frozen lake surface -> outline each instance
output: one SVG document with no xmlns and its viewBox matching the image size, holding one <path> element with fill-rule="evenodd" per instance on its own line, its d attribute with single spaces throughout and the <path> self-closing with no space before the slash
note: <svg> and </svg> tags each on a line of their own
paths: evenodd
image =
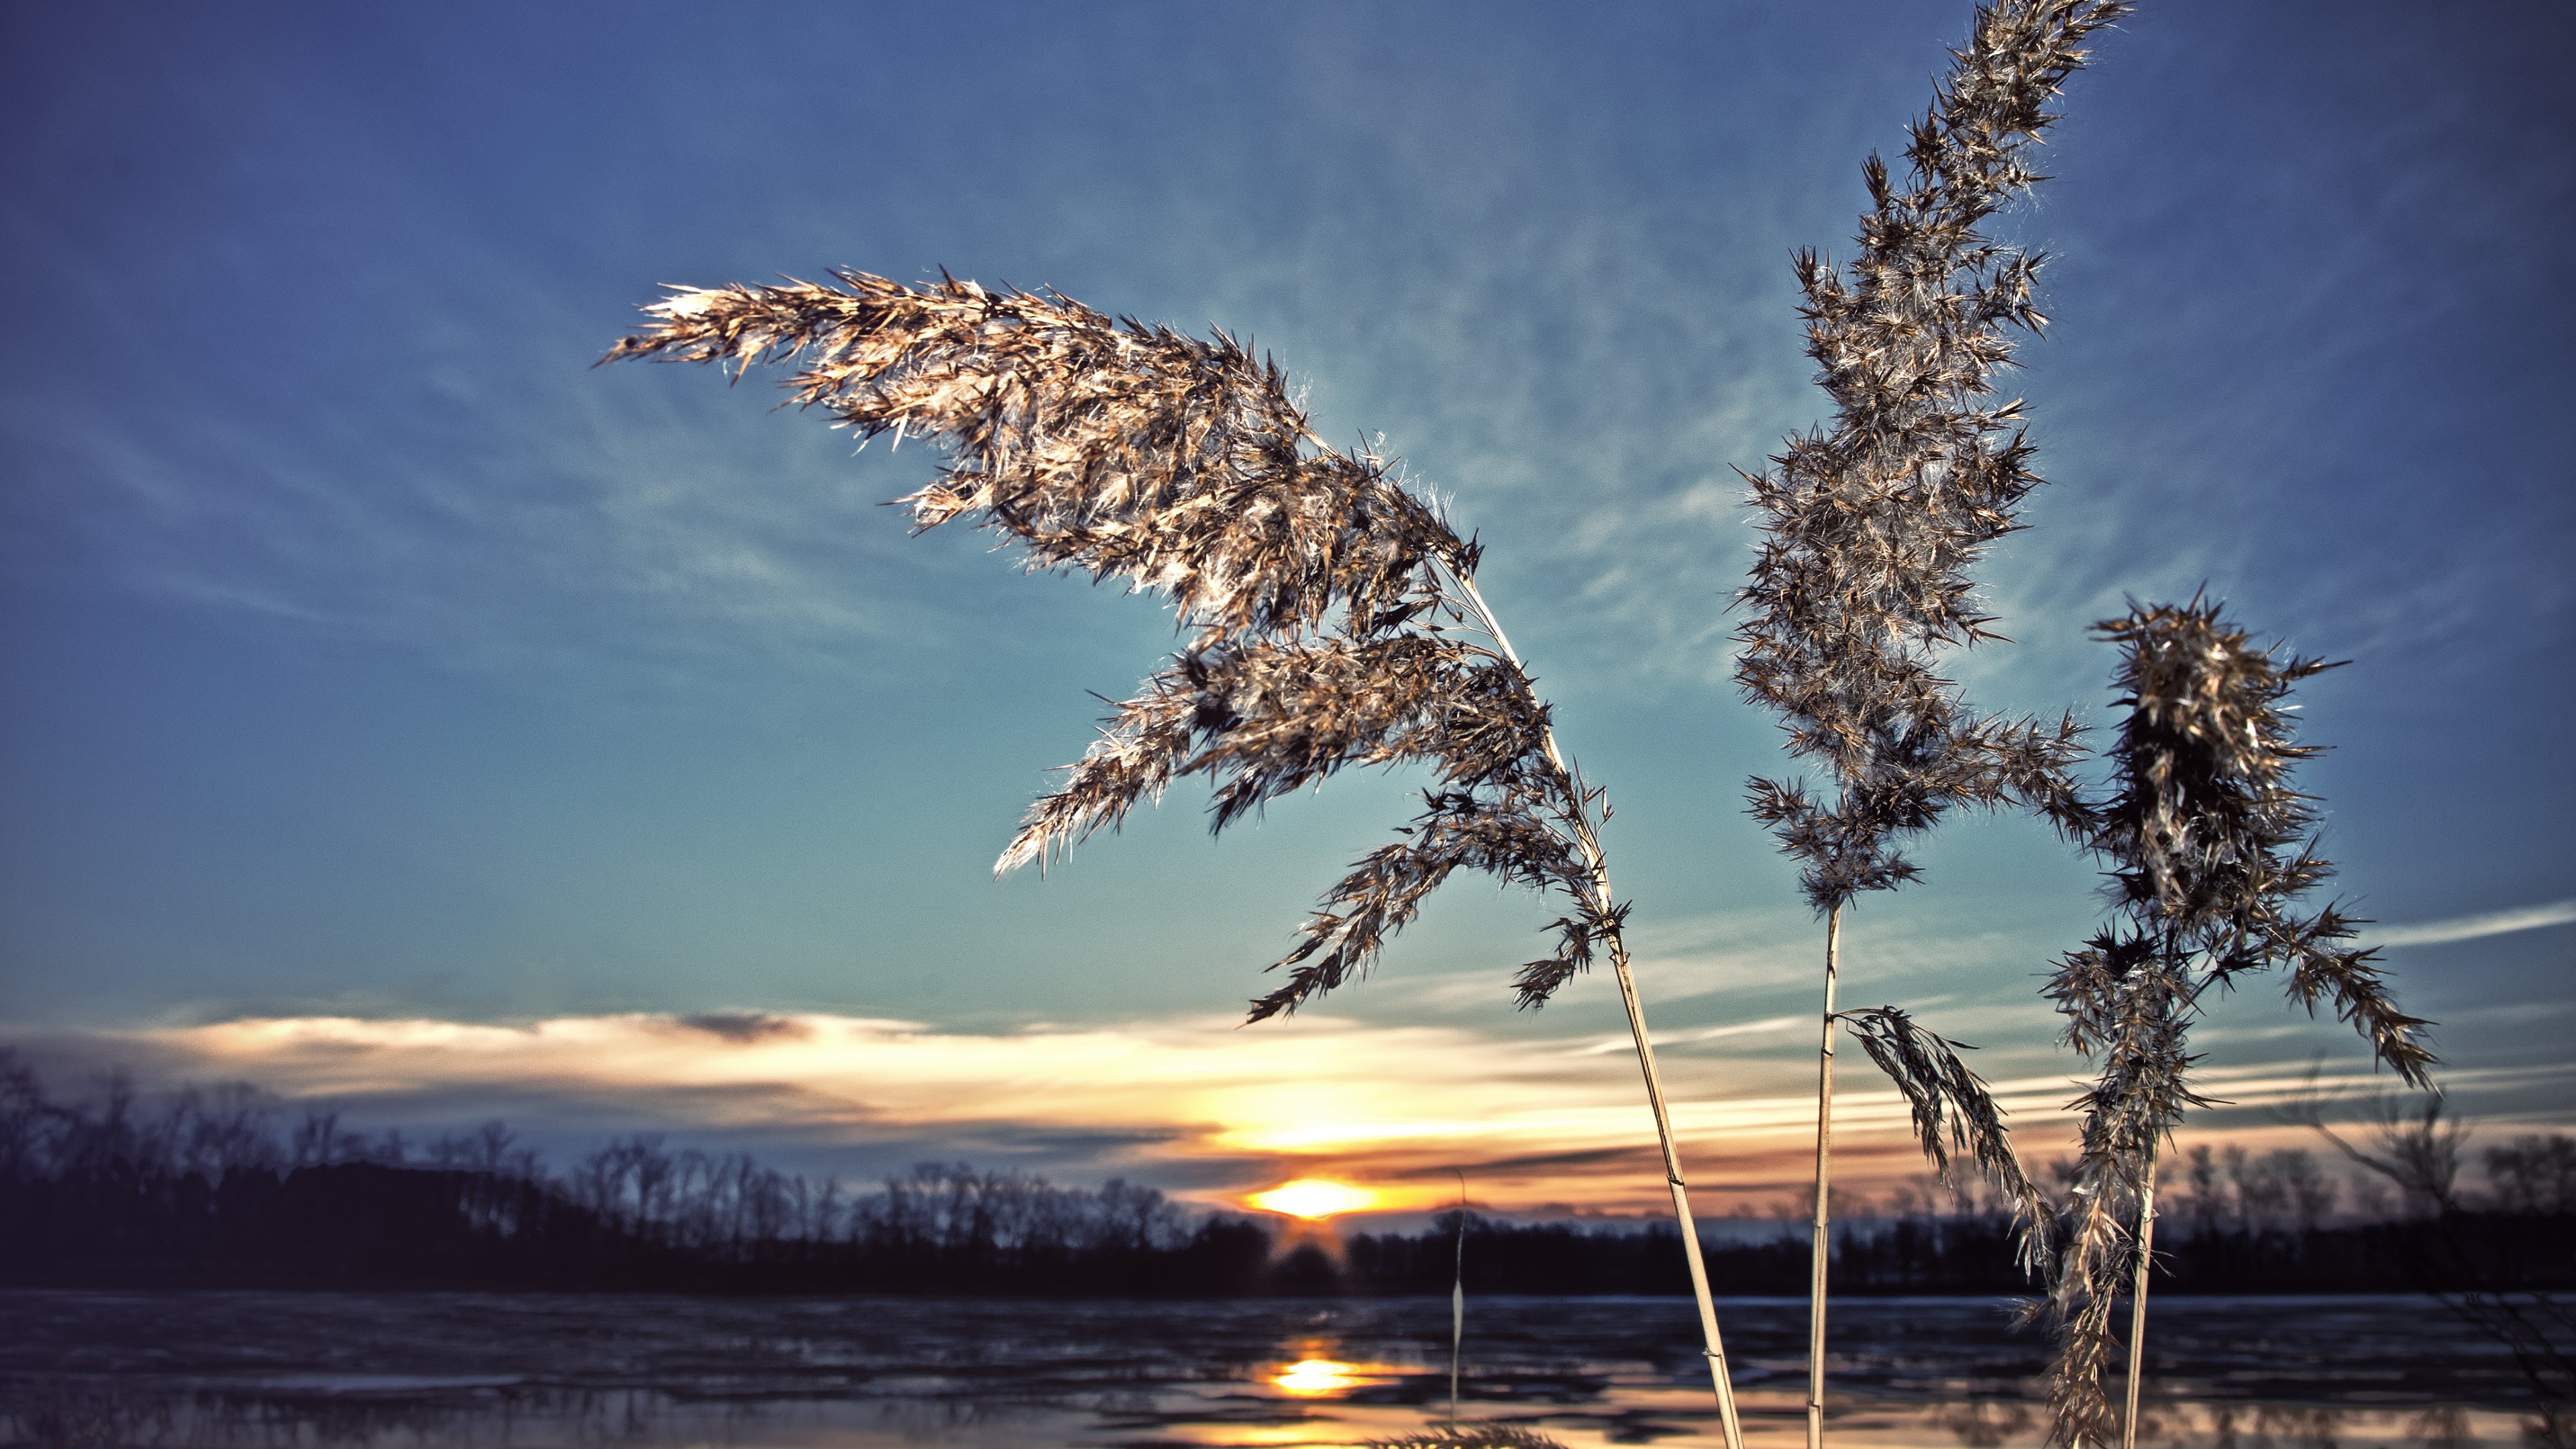
<svg viewBox="0 0 2576 1449">
<path fill-rule="evenodd" d="M 1144 1303 L 864 1298 L 742 1299 L 595 1295 L 12 1292 L 0 1297 L 0 1431 L 18 1442 L 196 1445 L 789 1446 L 1336 1446 L 1425 1430 L 1448 1416 L 1449 1314 L 1446 1300 L 1365 1299 Z M 2424 1298 L 2186 1299 L 2152 1304 L 2146 1436 L 2160 1445 L 2260 1449 L 2519 1444 L 2530 1401 L 2510 1357 Z M 1688 1299 L 1471 1298 L 1461 1386 L 1461 1420 L 1517 1423 L 1573 1446 L 1719 1443 Z M 1849 1299 L 1836 1303 L 1830 1441 L 1847 1446 L 2037 1446 L 2048 1428 L 2034 1380 L 2045 1361 L 2037 1336 L 2012 1330 L 1998 1299 Z M 1804 1300 L 1721 1301 L 1749 1443 L 1771 1449 L 1803 1444 Z"/>
</svg>

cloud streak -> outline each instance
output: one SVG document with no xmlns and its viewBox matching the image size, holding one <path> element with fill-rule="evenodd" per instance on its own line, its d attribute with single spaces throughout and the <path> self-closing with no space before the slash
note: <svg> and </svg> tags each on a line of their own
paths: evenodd
<svg viewBox="0 0 2576 1449">
<path fill-rule="evenodd" d="M 1181 1017 L 979 1033 L 938 1030 L 913 1021 L 821 1013 L 569 1016 L 507 1026 L 424 1019 L 276 1018 L 89 1034 L 85 1055 L 147 1060 L 171 1078 L 250 1078 L 287 1095 L 409 1125 L 467 1102 L 557 1138 L 654 1127 L 882 1159 L 890 1150 L 1129 1175 L 1220 1204 L 1291 1176 L 1336 1176 L 1380 1187 L 1395 1211 L 1436 1205 L 1448 1193 L 1451 1167 L 1467 1169 L 1481 1198 L 1507 1210 L 1569 1205 L 1617 1214 L 1659 1211 L 1660 1168 L 1633 1075 L 1593 1053 L 1588 1038 L 1504 1041 L 1460 1027 L 1376 1025 L 1316 1015 L 1249 1032 L 1217 1018 Z M 1765 1208 L 1806 1181 L 1813 1103 L 1800 1091 L 1744 1096 L 1735 1063 L 1682 1055 L 1667 1067 L 1686 1164 L 1711 1211 Z M 1869 1080 L 1838 1096 L 1837 1125 L 1857 1187 L 1883 1185 L 1924 1171 L 1901 1097 Z M 2312 1076 L 2304 1064 L 2272 1063 L 2214 1069 L 2207 1086 L 2247 1121 L 2304 1093 L 2367 1091 L 2367 1071 Z M 2065 1150 L 2069 1079 L 2043 1069 L 1992 1083 L 2034 1162 Z M 2526 1091 L 2576 1075 L 2557 1067 L 2455 1074 L 2454 1092 Z"/>
<path fill-rule="evenodd" d="M 2368 943 L 2383 947 L 2408 947 L 2448 943 L 2535 930 L 2576 922 L 2576 897 L 2554 902 L 2469 915 L 2413 925 L 2381 929 L 2366 934 Z"/>
</svg>

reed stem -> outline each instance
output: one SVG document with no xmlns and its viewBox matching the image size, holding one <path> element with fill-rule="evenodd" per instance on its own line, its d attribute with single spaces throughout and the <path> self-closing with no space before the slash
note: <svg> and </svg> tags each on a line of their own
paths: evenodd
<svg viewBox="0 0 2576 1449">
<path fill-rule="evenodd" d="M 2146 1155 L 2140 1198 L 2137 1259 L 2132 1285 L 2132 1310 L 2128 1349 L 2125 1412 L 2123 1420 L 2122 1449 L 2136 1449 L 2142 1371 L 2143 1349 L 2155 1213 L 2154 1205 L 2156 1160 L 2152 1145 Z"/>
<path fill-rule="evenodd" d="M 1667 1106 L 1622 931 L 1613 925 L 1605 937 L 1651 1108 L 1699 1317 L 1726 1449 L 1742 1449 L 1741 1429 L 1703 1254 L 1689 1202 Z M 1597 838 L 1588 817 L 1581 787 L 1560 753 L 1551 724 L 1545 731 L 1542 742 L 1556 784 L 1565 799 L 1565 821 L 1581 854 L 1595 894 L 1595 903 L 1605 919 L 1616 922 L 1616 900 Z M 1527 673 L 1470 575 L 1452 573 L 1459 595 L 1507 662 Z"/>
<path fill-rule="evenodd" d="M 1450 1381 L 1450 1401 L 1449 1426 L 1454 1435 L 1457 1425 L 1460 1396 L 1460 1365 L 1463 1340 L 1463 1253 L 1467 1208 L 1465 1178 L 1460 1170 L 1461 1189 L 1455 1255 L 1452 1302 L 1453 1316 L 1453 1345 Z"/>
<path fill-rule="evenodd" d="M 1830 1235 L 1830 1168 L 1833 1071 L 1838 1022 L 1836 1006 L 1841 908 L 1838 904 L 1829 913 L 1819 1067 L 1815 1194 L 1811 1254 L 1811 1284 L 1807 1442 L 1809 1449 L 1821 1449 L 1823 1436 L 1824 1365 Z"/>
<path fill-rule="evenodd" d="M 1610 943 L 1614 970 L 1633 1036 L 1666 1167 L 1668 1185 L 1692 1283 L 1727 1449 L 1742 1449 L 1741 1430 L 1704 1259 L 1678 1159 L 1667 1107 L 1624 942 L 1614 935 Z"/>
</svg>

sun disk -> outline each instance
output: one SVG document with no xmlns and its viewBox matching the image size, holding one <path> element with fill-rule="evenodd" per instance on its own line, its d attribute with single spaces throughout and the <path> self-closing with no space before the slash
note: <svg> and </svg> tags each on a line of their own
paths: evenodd
<svg viewBox="0 0 2576 1449">
<path fill-rule="evenodd" d="M 1299 1179 L 1267 1191 L 1251 1195 L 1248 1200 L 1254 1207 L 1305 1219 L 1317 1219 L 1370 1207 L 1380 1195 L 1370 1190 L 1324 1179 Z"/>
</svg>

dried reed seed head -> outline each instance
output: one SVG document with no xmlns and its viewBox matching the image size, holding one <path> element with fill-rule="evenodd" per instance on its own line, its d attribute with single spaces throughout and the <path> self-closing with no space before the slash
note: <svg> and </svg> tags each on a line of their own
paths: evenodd
<svg viewBox="0 0 2576 1449">
<path fill-rule="evenodd" d="M 964 516 L 1021 542 L 1031 567 L 1076 569 L 1168 594 L 1194 639 L 1115 712 L 1060 788 L 1038 799 L 996 869 L 1046 861 L 1193 773 L 1213 779 L 1212 829 L 1352 765 L 1428 762 L 1441 782 L 1401 842 L 1371 853 L 1335 886 L 1287 959 L 1288 982 L 1252 1005 L 1258 1020 L 1363 974 L 1428 893 L 1462 865 L 1567 895 L 1576 909 L 1552 925 L 1558 947 L 1514 979 L 1522 1005 L 1537 1005 L 1617 933 L 1624 909 L 1603 897 L 1593 822 L 1608 810 L 1551 751 L 1547 710 L 1514 660 L 1469 640 L 1491 624 L 1467 585 L 1480 553 L 1370 454 L 1343 455 L 1316 443 L 1279 370 L 1220 332 L 1209 343 L 1095 312 L 1059 295 L 992 291 L 955 278 L 921 289 L 843 270 L 836 283 L 684 290 L 646 310 L 655 322 L 604 358 L 791 365 L 790 393 L 862 435 L 937 436 L 950 450 L 939 480 L 905 499 L 923 530 Z"/>
<path fill-rule="evenodd" d="M 2110 889 L 2122 920 L 2061 960 L 2047 990 L 2065 1019 L 2063 1040 L 2100 1064 L 2098 1080 L 2071 1104 L 2082 1116 L 2082 1148 L 2072 1186 L 2049 1307 L 2060 1347 L 2050 1375 L 2058 1443 L 2100 1442 L 2117 1424 L 2101 1380 L 2115 1347 L 2111 1306 L 2134 1272 L 2139 1247 L 2133 1235 L 2158 1150 L 2187 1109 L 2207 1103 L 2188 1088 L 2187 1032 L 2202 993 L 2246 971 L 2287 964 L 2292 998 L 2310 1009 L 2328 1000 L 2400 1077 L 2423 1086 L 2433 1058 L 2418 1036 L 2425 1023 L 2398 1011 L 2370 951 L 2349 946 L 2353 924 L 2330 906 L 2302 916 L 2291 903 L 2332 874 L 2309 840 L 2317 820 L 2312 803 L 2290 787 L 2293 766 L 2317 751 L 2298 744 L 2284 702 L 2296 682 L 2331 666 L 2305 659 L 2277 660 L 2202 597 L 2183 605 L 2141 605 L 2096 629 L 2123 652 L 2114 683 L 2128 712 L 2112 750 L 2112 796 L 2096 805 L 2090 847 L 2112 865 Z"/>
<path fill-rule="evenodd" d="M 1450 636 L 1407 631 L 1370 640 L 1236 639 L 1200 645 L 1181 654 L 1111 717 L 1101 739 L 1069 771 L 1065 787 L 1038 800 L 996 870 L 1050 858 L 1105 824 L 1113 827 L 1138 800 L 1156 797 L 1175 778 L 1199 773 L 1216 777 L 1211 826 L 1218 831 L 1275 798 L 1317 783 L 1344 767 L 1430 760 L 1446 785 L 1497 784 L 1541 761 L 1548 714 L 1517 672 L 1491 654 Z"/>
<path fill-rule="evenodd" d="M 1059 296 L 993 291 L 953 279 L 917 290 L 865 273 L 840 271 L 837 288 L 808 283 L 682 291 L 647 311 L 657 324 L 618 343 L 604 361 L 638 357 L 723 364 L 794 363 L 787 386 L 799 404 L 821 407 L 864 438 L 941 435 L 952 451 L 939 481 L 906 498 L 923 529 L 966 516 L 1022 542 L 1032 568 L 1073 568 L 1169 594 L 1185 619 L 1217 633 L 1311 631 L 1327 627 L 1367 634 L 1376 618 L 1436 589 L 1432 564 L 1472 573 L 1478 550 L 1388 475 L 1381 460 L 1318 447 L 1280 372 L 1220 332 L 1208 343 L 1131 321 L 1117 321 Z"/>
<path fill-rule="evenodd" d="M 1423 809 L 1398 841 L 1371 852 L 1328 891 L 1322 906 L 1301 930 L 1299 947 L 1273 966 L 1289 970 L 1285 984 L 1253 1003 L 1252 1020 L 1292 1012 L 1309 998 L 1367 973 L 1386 941 L 1412 921 L 1422 901 L 1458 868 L 1482 870 L 1513 884 L 1543 891 L 1553 889 L 1577 903 L 1578 910 L 1550 925 L 1560 938 L 1556 955 L 1524 967 L 1514 984 L 1522 1006 L 1539 1006 L 1570 976 L 1590 963 L 1594 942 L 1610 939 L 1624 921 L 1625 906 L 1604 908 L 1592 890 L 1588 867 L 1546 800 L 1524 789 L 1508 787 L 1494 792 L 1425 792 Z"/>
<path fill-rule="evenodd" d="M 2104 1031 L 2112 1045 L 2097 1085 L 2070 1105 L 2083 1115 L 2082 1148 L 2057 1235 L 2063 1245 L 2051 1266 L 2051 1294 L 2047 1308 L 2058 1347 L 2049 1376 L 2055 1443 L 2098 1443 L 2116 1422 L 2102 1384 L 2103 1371 L 2116 1352 L 2113 1307 L 2133 1274 L 2139 1248 L 2134 1233 L 2156 1148 L 2188 1105 L 2206 1105 L 2183 1084 L 2190 1058 L 2182 1051 L 2184 993 L 2176 982 L 2137 991 L 2123 1020 Z"/>
<path fill-rule="evenodd" d="M 2209 1104 L 2189 1089 L 2186 1031 L 2198 987 L 2180 960 L 2154 935 L 2106 931 L 2063 959 L 2049 989 L 2069 1019 L 2064 1039 L 2101 1063 L 2095 1084 L 2069 1104 L 2081 1121 L 2081 1147 L 2057 1235 L 2064 1245 L 2052 1265 L 2049 1315 L 2058 1348 L 2049 1376 L 2057 1443 L 2099 1442 L 2106 1426 L 2117 1427 L 2101 1378 L 2116 1351 L 2113 1307 L 2135 1270 L 2137 1247 L 2134 1232 L 2157 1150 L 2188 1108 Z"/>
<path fill-rule="evenodd" d="M 2113 795 L 2099 805 L 2092 848 L 2113 865 L 2112 889 L 2140 935 L 2158 938 L 2167 951 L 2203 957 L 2213 982 L 2276 964 L 2290 967 L 2289 995 L 2312 1012 L 2326 1002 L 2370 1042 L 2376 1057 L 2411 1083 L 2428 1086 L 2432 1055 L 2419 1039 L 2425 1022 L 2397 1010 L 2372 949 L 2352 946 L 2354 922 L 2329 905 L 2304 916 L 2291 908 L 2296 898 L 2331 878 L 2333 866 L 2314 850 L 2317 816 L 2310 799 L 2290 787 L 2292 767 L 2318 751 L 2295 742 L 2295 722 L 2283 705 L 2296 682 L 2335 666 L 2307 658 L 2280 660 L 2223 619 L 2221 607 L 2197 596 L 2189 604 L 2134 606 L 2128 615 L 2097 625 L 2097 635 L 2121 647 L 2122 661 L 2114 682 L 2129 710 L 2113 752 Z"/>
<path fill-rule="evenodd" d="M 2084 38 L 2127 12 L 2117 0 L 2009 0 L 1983 9 L 1927 114 L 1911 128 L 1908 177 L 1901 186 L 1875 156 L 1863 168 L 1872 199 L 1847 276 L 1812 251 L 1796 258 L 1811 356 L 1837 411 L 1833 431 L 1791 437 L 1768 471 L 1747 477 L 1766 537 L 1739 602 L 1750 610 L 1736 677 L 1748 696 L 1781 714 L 1793 754 L 1823 761 L 1841 788 L 1842 801 L 1828 810 L 1796 786 L 1755 780 L 1755 812 L 1807 866 L 1801 881 L 1820 912 L 1915 875 L 1888 838 L 1924 829 L 1951 805 L 2026 805 L 2070 832 L 2088 827 L 2066 773 L 2076 758 L 2072 718 L 2057 729 L 1965 714 L 1952 684 L 1932 672 L 1932 652 L 1996 637 L 1973 604 L 1970 570 L 1985 545 L 2017 528 L 2015 509 L 2038 483 L 2015 403 L 1981 403 L 2012 358 L 2006 328 L 2038 331 L 2046 320 L 2031 303 L 2037 260 L 1985 239 L 1977 224 L 2036 179 L 2023 158 L 2054 118 L 2045 107 L 2085 58 Z"/>
<path fill-rule="evenodd" d="M 1567 1449 L 1562 1443 L 1542 1433 L 1518 1426 L 1493 1424 L 1468 1424 L 1447 1427 L 1416 1434 L 1360 1441 L 1368 1449 Z"/>
<path fill-rule="evenodd" d="M 2051 1214 L 2044 1197 L 2028 1178 L 2010 1144 L 2002 1109 L 1981 1077 L 1958 1054 L 1974 1048 L 1948 1040 L 1919 1026 L 1907 1012 L 1892 1006 L 1841 1011 L 1836 1014 L 1906 1098 L 1919 1143 L 1943 1184 L 1953 1184 L 1953 1153 L 1966 1154 L 1978 1172 L 2004 1193 L 2015 1218 L 2017 1254 L 2025 1272 L 2039 1272 L 2048 1260 Z"/>
</svg>

